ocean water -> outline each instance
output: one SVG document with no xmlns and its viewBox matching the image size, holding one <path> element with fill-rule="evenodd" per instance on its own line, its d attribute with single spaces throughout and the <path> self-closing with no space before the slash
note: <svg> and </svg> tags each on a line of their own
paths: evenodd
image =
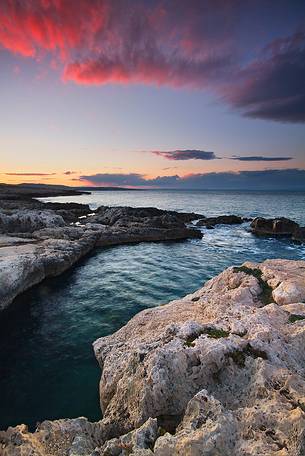
<svg viewBox="0 0 305 456">
<path fill-rule="evenodd" d="M 98 387 L 100 371 L 94 357 L 91 345 L 96 338 L 109 334 L 121 327 L 136 313 L 148 307 L 155 306 L 183 296 L 202 286 L 205 281 L 232 264 L 237 265 L 247 260 L 261 261 L 267 258 L 305 259 L 305 246 L 295 244 L 287 239 L 257 238 L 247 231 L 248 224 L 237 226 L 220 226 L 213 230 L 204 230 L 204 239 L 179 242 L 145 243 L 99 249 L 61 276 L 46 281 L 20 296 L 9 310 L 0 315 L 0 429 L 20 423 L 26 423 L 32 428 L 39 421 L 64 417 L 88 416 L 92 421 L 100 418 Z M 230 213 L 247 216 L 268 216 L 283 215 L 305 224 L 305 193 L 152 191 L 108 191 L 79 196 L 52 199 L 58 201 L 73 201 L 90 203 L 93 210 L 101 204 L 110 205 L 152 206 L 169 209 L 200 212 L 209 216 Z"/>
</svg>

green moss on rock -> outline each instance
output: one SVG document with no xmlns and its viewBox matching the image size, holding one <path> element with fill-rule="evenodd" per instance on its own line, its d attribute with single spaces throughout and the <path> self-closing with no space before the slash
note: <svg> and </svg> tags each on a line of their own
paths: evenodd
<svg viewBox="0 0 305 456">
<path fill-rule="evenodd" d="M 260 269 L 256 268 L 249 268 L 245 266 L 241 266 L 239 267 L 234 267 L 233 270 L 234 273 L 242 272 L 248 275 L 251 275 L 255 277 L 258 281 L 261 289 L 262 290 L 259 296 L 259 298 L 263 304 L 264 305 L 270 304 L 271 303 L 275 301 L 273 301 L 272 292 L 272 287 L 269 286 L 267 282 L 262 279 L 262 272 Z"/>
<path fill-rule="evenodd" d="M 206 335 L 210 338 L 212 338 L 216 339 L 228 337 L 230 334 L 229 332 L 222 329 L 220 329 L 213 327 L 207 327 L 187 337 L 185 341 L 185 345 L 189 347 L 193 347 L 195 346 L 194 342 L 198 337 L 202 335 Z"/>
<path fill-rule="evenodd" d="M 288 319 L 289 323 L 293 323 L 297 321 L 305 320 L 305 316 L 304 315 L 292 314 L 291 314 Z"/>
</svg>

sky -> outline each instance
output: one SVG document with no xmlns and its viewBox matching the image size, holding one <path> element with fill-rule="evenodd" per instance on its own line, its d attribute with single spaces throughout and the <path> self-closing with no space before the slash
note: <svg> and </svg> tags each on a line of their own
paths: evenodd
<svg viewBox="0 0 305 456">
<path fill-rule="evenodd" d="M 34 182 L 78 186 L 114 186 L 156 188 L 245 188 L 305 189 L 305 1 L 294 0 L 114 0 L 0 0 L 0 181 L 8 183 Z"/>
</svg>

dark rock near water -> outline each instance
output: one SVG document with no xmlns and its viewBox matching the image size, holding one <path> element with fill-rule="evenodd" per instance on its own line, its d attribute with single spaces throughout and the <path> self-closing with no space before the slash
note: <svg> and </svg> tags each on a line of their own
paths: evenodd
<svg viewBox="0 0 305 456">
<path fill-rule="evenodd" d="M 33 184 L 20 184 L 16 185 L 6 184 L 0 183 L 0 199 L 15 200 L 23 200 L 33 198 L 40 198 L 62 196 L 82 195 L 91 192 L 88 192 L 62 185 Z"/>
<path fill-rule="evenodd" d="M 241 217 L 234 215 L 220 215 L 222 216 L 212 217 L 207 217 L 199 220 L 196 224 L 196 226 L 205 226 L 209 229 L 219 224 L 226 224 L 230 225 L 237 224 L 241 224 L 245 221 L 248 221 Z"/>
<path fill-rule="evenodd" d="M 90 220 L 107 225 L 111 225 L 120 224 L 120 225 L 129 224 L 132 222 L 141 224 L 149 222 L 159 220 L 158 223 L 171 224 L 188 223 L 199 218 L 203 217 L 201 214 L 180 212 L 163 210 L 152 207 L 137 207 L 139 208 L 117 206 L 119 207 L 100 206 L 97 210 L 96 215 Z"/>
<path fill-rule="evenodd" d="M 89 205 L 85 204 L 73 203 L 54 203 L 48 202 L 44 204 L 44 208 L 49 209 L 54 211 L 64 219 L 68 223 L 72 223 L 77 221 L 79 217 L 87 216 L 91 211 Z"/>
<path fill-rule="evenodd" d="M 292 240 L 296 241 L 297 242 L 304 243 L 305 241 L 305 227 L 297 227 L 294 231 L 292 235 Z"/>
<path fill-rule="evenodd" d="M 292 236 L 295 231 L 299 228 L 299 225 L 295 222 L 289 219 L 282 217 L 278 218 L 268 219 L 260 217 L 256 217 L 252 222 L 250 226 L 253 233 L 258 235 L 285 236 Z"/>
</svg>

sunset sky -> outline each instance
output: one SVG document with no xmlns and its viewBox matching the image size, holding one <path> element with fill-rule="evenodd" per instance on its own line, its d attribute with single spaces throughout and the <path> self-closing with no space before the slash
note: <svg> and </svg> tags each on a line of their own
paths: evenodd
<svg viewBox="0 0 305 456">
<path fill-rule="evenodd" d="M 0 83 L 1 94 L 0 117 L 0 181 L 9 183 L 32 182 L 73 185 L 93 185 L 200 188 L 221 186 L 225 182 L 254 186 L 274 181 L 279 186 L 305 187 L 305 2 L 294 0 L 154 0 L 0 0 Z"/>
</svg>

